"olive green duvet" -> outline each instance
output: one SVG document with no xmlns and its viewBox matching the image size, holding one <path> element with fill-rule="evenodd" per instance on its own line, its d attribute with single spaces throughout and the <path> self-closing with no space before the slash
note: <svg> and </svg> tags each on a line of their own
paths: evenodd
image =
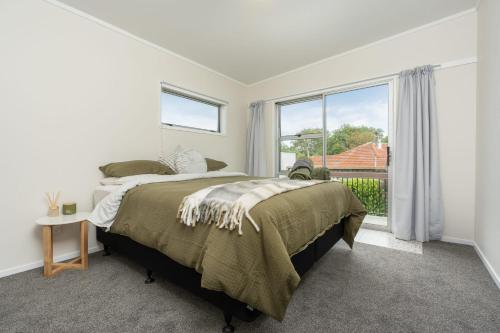
<svg viewBox="0 0 500 333">
<path fill-rule="evenodd" d="M 366 214 L 364 207 L 348 188 L 338 182 L 327 182 L 277 195 L 257 204 L 249 213 L 261 229 L 258 233 L 249 222 L 243 224 L 243 235 L 213 225 L 199 224 L 195 227 L 190 227 L 180 223 L 176 219 L 177 211 L 183 198 L 188 195 L 209 186 L 251 179 L 256 179 L 244 176 L 234 176 L 146 184 L 131 189 L 125 194 L 110 232 L 124 235 L 144 245 L 156 249 L 182 265 L 193 268 L 202 275 L 202 287 L 212 290 L 222 291 L 231 297 L 249 305 L 278 320 L 283 319 L 289 302 L 301 279 L 292 265 L 290 257 L 299 252 L 345 217 L 345 225 L 343 239 L 352 247 L 355 236 Z"/>
</svg>

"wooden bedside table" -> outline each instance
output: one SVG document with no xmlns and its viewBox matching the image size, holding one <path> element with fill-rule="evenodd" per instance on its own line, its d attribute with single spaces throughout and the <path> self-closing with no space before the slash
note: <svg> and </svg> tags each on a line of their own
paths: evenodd
<svg viewBox="0 0 500 333">
<path fill-rule="evenodd" d="M 62 215 L 55 217 L 50 217 L 46 216 L 36 220 L 37 224 L 42 225 L 43 229 L 43 240 L 44 262 L 44 270 L 43 275 L 46 277 L 51 277 L 62 270 L 71 269 L 79 269 L 84 270 L 88 268 L 88 234 L 87 219 L 90 214 L 89 212 L 79 212 L 72 215 Z M 57 263 L 53 263 L 53 226 L 71 224 L 73 223 L 80 223 L 80 256 L 67 262 Z"/>
</svg>

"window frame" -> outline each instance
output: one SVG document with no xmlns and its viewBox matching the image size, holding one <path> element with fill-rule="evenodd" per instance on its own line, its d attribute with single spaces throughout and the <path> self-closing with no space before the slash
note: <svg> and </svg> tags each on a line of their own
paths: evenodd
<svg viewBox="0 0 500 333">
<path fill-rule="evenodd" d="M 221 101 L 217 101 L 207 96 L 191 92 L 192 91 L 186 92 L 180 89 L 175 89 L 163 86 L 162 85 L 160 92 L 160 124 L 162 128 L 172 129 L 176 130 L 217 135 L 224 135 L 223 128 L 223 123 L 222 119 L 223 115 L 223 111 L 227 104 Z M 172 95 L 200 103 L 212 106 L 217 107 L 217 130 L 212 130 L 205 128 L 189 126 L 166 122 L 163 122 L 162 116 L 163 110 L 163 105 L 161 101 L 161 95 L 163 93 Z"/>
<path fill-rule="evenodd" d="M 388 135 L 391 151 L 394 151 L 395 144 L 393 140 L 394 134 L 395 114 L 394 110 L 396 101 L 393 90 L 396 78 L 391 78 L 386 79 L 370 80 L 359 83 L 349 84 L 327 89 L 328 90 L 318 91 L 314 94 L 306 95 L 288 100 L 284 100 L 275 102 L 276 131 L 275 159 L 275 175 L 278 176 L 287 174 L 286 170 L 281 170 L 281 142 L 287 140 L 295 139 L 322 138 L 323 142 L 322 161 L 323 168 L 326 164 L 327 126 L 326 98 L 330 95 L 383 85 L 388 85 L 389 90 L 388 94 L 389 102 L 389 131 Z M 281 136 L 281 106 L 314 100 L 318 100 L 322 99 L 322 123 L 323 129 L 322 134 L 310 134 L 298 136 L 289 135 Z M 390 167 L 392 170 L 392 162 Z"/>
</svg>

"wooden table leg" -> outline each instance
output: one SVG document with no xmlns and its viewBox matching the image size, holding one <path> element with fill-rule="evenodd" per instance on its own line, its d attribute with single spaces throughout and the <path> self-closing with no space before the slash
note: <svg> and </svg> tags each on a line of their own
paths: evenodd
<svg viewBox="0 0 500 333">
<path fill-rule="evenodd" d="M 43 276 L 48 277 L 52 276 L 53 253 L 53 239 L 52 226 L 48 225 L 44 225 L 46 226 L 43 226 L 43 241 L 44 263 L 44 269 Z"/>
<path fill-rule="evenodd" d="M 80 254 L 82 269 L 88 269 L 88 232 L 87 221 L 86 220 L 80 222 Z"/>
</svg>

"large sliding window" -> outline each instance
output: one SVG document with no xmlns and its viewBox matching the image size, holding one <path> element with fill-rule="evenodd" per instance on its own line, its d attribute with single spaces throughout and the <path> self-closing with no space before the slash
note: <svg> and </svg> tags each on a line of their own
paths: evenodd
<svg viewBox="0 0 500 333">
<path fill-rule="evenodd" d="M 388 83 L 330 93 L 289 101 L 277 103 L 278 114 L 279 164 L 279 173 L 286 173 L 297 159 L 310 158 L 315 167 L 325 166 L 333 170 L 379 170 L 387 167 L 387 148 L 389 137 L 389 121 L 390 87 Z M 386 148 L 380 159 L 370 157 L 371 144 L 379 150 Z M 332 157 L 345 153 L 351 153 L 351 159 L 345 158 L 342 165 L 339 160 Z"/>
<path fill-rule="evenodd" d="M 387 225 L 389 180 L 389 148 L 391 141 L 390 131 L 392 96 L 392 82 L 386 82 L 372 85 L 334 91 L 311 97 L 277 103 L 278 119 L 278 174 L 287 174 L 296 160 L 307 158 L 311 160 L 315 167 L 326 167 L 330 170 L 331 176 L 349 186 L 367 208 L 372 217 L 369 223 Z"/>
</svg>

